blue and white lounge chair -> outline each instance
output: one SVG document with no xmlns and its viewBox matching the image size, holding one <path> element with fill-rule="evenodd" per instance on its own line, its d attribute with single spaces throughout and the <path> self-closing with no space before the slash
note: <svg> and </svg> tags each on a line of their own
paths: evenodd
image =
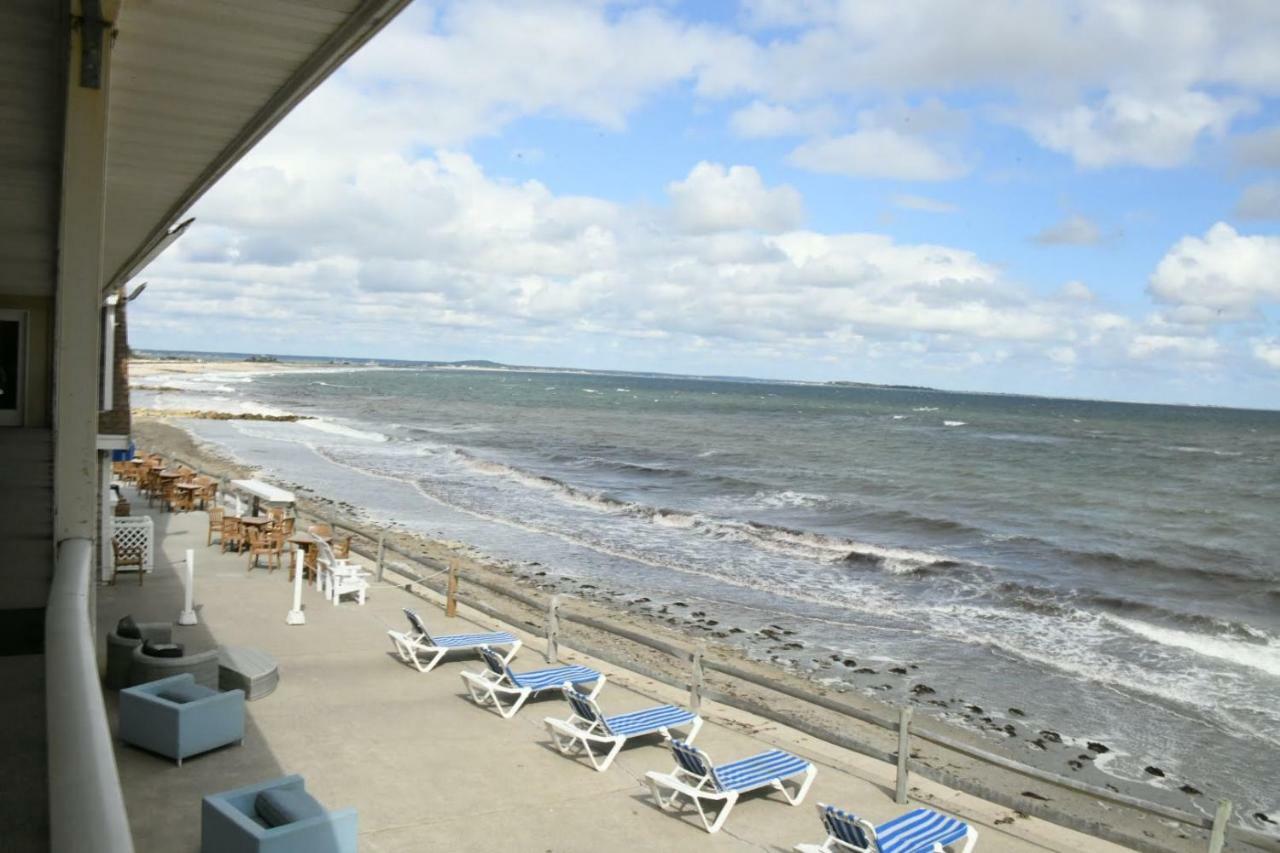
<svg viewBox="0 0 1280 853">
<path fill-rule="evenodd" d="M 544 721 L 558 750 L 567 756 L 580 749 L 584 750 L 595 769 L 602 772 L 608 768 L 629 738 L 658 734 L 670 741 L 670 729 L 689 727 L 684 742 L 691 743 L 704 722 L 700 716 L 686 709 L 672 705 L 663 705 L 607 717 L 603 715 L 595 700 L 571 687 L 563 687 L 565 696 L 573 711 L 568 719 L 562 720 L 549 717 Z M 601 760 L 592 748 L 593 744 L 607 752 Z"/>
<path fill-rule="evenodd" d="M 605 684 L 606 677 L 596 670 L 580 665 L 566 665 L 518 673 L 510 669 L 507 661 L 486 646 L 479 650 L 488 668 L 481 672 L 464 671 L 460 674 L 473 701 L 480 705 L 492 704 L 503 718 L 510 719 L 531 696 L 551 690 L 559 690 L 566 684 L 596 684 L 588 695 L 593 700 Z M 511 703 L 504 707 L 501 697 L 506 697 Z"/>
<path fill-rule="evenodd" d="M 680 740 L 672 740 L 671 747 L 678 766 L 668 775 L 652 771 L 646 773 L 646 780 L 659 806 L 665 810 L 675 807 L 681 794 L 685 796 L 694 804 L 707 831 L 714 834 L 721 828 L 738 797 L 743 793 L 769 786 L 779 789 L 791 805 L 800 805 L 816 774 L 816 767 L 808 761 L 781 750 L 775 749 L 716 767 L 702 750 Z M 704 800 L 710 804 L 720 803 L 719 815 L 712 821 L 703 806 Z M 789 791 L 783 782 L 803 775 L 802 781 L 792 783 L 796 789 L 794 793 Z M 664 798 L 663 791 L 671 791 Z"/>
<path fill-rule="evenodd" d="M 802 844 L 794 848 L 799 853 L 941 853 L 961 841 L 966 842 L 959 853 L 971 853 L 977 841 L 977 831 L 961 820 L 924 808 L 915 809 L 876 827 L 867 821 L 833 806 L 818 804 L 819 817 L 829 836 L 822 845 Z"/>
<path fill-rule="evenodd" d="M 428 672 L 443 659 L 448 652 L 462 650 L 477 650 L 482 647 L 509 646 L 506 661 L 512 660 L 522 642 L 510 633 L 501 632 L 432 636 L 415 610 L 404 608 L 404 612 L 411 625 L 411 631 L 407 633 L 391 630 L 387 631 L 401 660 L 412 665 L 422 672 Z"/>
</svg>

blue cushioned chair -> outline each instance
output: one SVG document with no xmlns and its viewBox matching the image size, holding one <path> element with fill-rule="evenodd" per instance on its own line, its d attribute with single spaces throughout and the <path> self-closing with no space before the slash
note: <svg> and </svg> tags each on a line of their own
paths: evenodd
<svg viewBox="0 0 1280 853">
<path fill-rule="evenodd" d="M 305 782 L 300 775 L 286 777 L 204 797 L 202 803 L 201 853 L 356 853 L 358 828 L 356 810 L 324 811 L 305 791 Z M 264 796 L 276 795 L 277 801 L 269 816 L 272 822 L 288 821 L 269 827 L 263 815 L 262 800 Z"/>
<path fill-rule="evenodd" d="M 245 698 L 242 690 L 220 692 L 197 684 L 190 673 L 172 676 L 121 690 L 119 694 L 119 736 L 123 741 L 173 759 L 180 765 L 184 758 L 242 740 L 244 736 Z"/>
</svg>

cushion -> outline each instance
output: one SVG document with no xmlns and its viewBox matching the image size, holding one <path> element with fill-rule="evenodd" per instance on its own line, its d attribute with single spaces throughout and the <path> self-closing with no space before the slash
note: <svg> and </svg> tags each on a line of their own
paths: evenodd
<svg viewBox="0 0 1280 853">
<path fill-rule="evenodd" d="M 116 630 L 117 637 L 127 639 L 142 640 L 141 632 L 135 621 L 131 615 L 127 615 L 118 622 Z"/>
<path fill-rule="evenodd" d="M 165 644 L 153 643 L 149 640 L 144 640 L 142 646 L 142 653 L 148 656 L 160 658 L 179 658 L 183 656 L 184 647 L 180 644 Z"/>
<path fill-rule="evenodd" d="M 216 695 L 217 691 L 199 684 L 191 683 L 183 683 L 169 686 L 155 694 L 160 697 L 176 703 L 183 704 Z"/>
<path fill-rule="evenodd" d="M 317 800 L 304 790 L 296 789 L 277 788 L 261 792 L 257 795 L 254 805 L 257 815 L 271 828 L 311 818 L 325 815 L 326 811 Z"/>
</svg>

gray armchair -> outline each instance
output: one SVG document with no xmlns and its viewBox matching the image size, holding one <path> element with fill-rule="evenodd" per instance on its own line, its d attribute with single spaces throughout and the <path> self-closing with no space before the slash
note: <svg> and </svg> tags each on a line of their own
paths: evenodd
<svg viewBox="0 0 1280 853">
<path fill-rule="evenodd" d="M 245 700 L 243 690 L 220 692 L 197 685 L 191 674 L 181 674 L 121 690 L 119 696 L 119 736 L 124 741 L 175 760 L 180 767 L 184 758 L 244 740 Z"/>
<path fill-rule="evenodd" d="M 302 776 L 292 775 L 226 792 L 205 796 L 202 802 L 201 853 L 357 853 L 358 821 L 355 809 L 328 811 L 306 793 Z"/>
<path fill-rule="evenodd" d="M 219 648 L 214 648 L 206 651 L 170 658 L 145 655 L 141 645 L 133 650 L 129 680 L 131 685 L 138 685 L 179 674 L 191 674 L 197 684 L 216 690 L 219 686 Z"/>
<path fill-rule="evenodd" d="M 104 683 L 108 689 L 117 690 L 131 685 L 130 674 L 133 664 L 133 652 L 146 640 L 159 644 L 167 644 L 172 642 L 172 626 L 168 623 L 139 623 L 138 627 L 142 637 L 137 639 L 121 637 L 114 628 L 106 635 L 107 665 Z"/>
</svg>

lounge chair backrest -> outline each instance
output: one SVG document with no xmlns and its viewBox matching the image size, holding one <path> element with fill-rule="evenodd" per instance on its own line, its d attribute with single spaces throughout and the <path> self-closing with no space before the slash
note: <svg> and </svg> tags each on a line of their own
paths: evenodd
<svg viewBox="0 0 1280 853">
<path fill-rule="evenodd" d="M 672 739 L 671 746 L 674 755 L 679 767 L 689 773 L 699 777 L 705 777 L 709 779 L 719 788 L 719 782 L 715 778 L 713 772 L 713 766 L 708 756 L 701 750 L 679 739 Z"/>
<path fill-rule="evenodd" d="M 593 699 L 579 691 L 571 685 L 565 685 L 564 694 L 575 715 L 589 723 L 596 723 L 603 729 L 605 734 L 612 734 L 603 715 Z"/>
<path fill-rule="evenodd" d="M 880 849 L 876 839 L 874 829 L 869 823 L 853 814 L 832 806 L 821 806 L 821 816 L 822 822 L 829 835 L 846 844 L 859 849 L 877 853 Z"/>
<path fill-rule="evenodd" d="M 414 631 L 419 634 L 422 642 L 428 645 L 435 645 L 431 636 L 422 620 L 415 610 L 408 608 L 403 608 L 404 612 Z"/>
<path fill-rule="evenodd" d="M 500 676 L 509 677 L 509 672 L 502 658 L 488 646 L 482 646 L 479 650 L 482 657 L 491 671 Z"/>
</svg>

